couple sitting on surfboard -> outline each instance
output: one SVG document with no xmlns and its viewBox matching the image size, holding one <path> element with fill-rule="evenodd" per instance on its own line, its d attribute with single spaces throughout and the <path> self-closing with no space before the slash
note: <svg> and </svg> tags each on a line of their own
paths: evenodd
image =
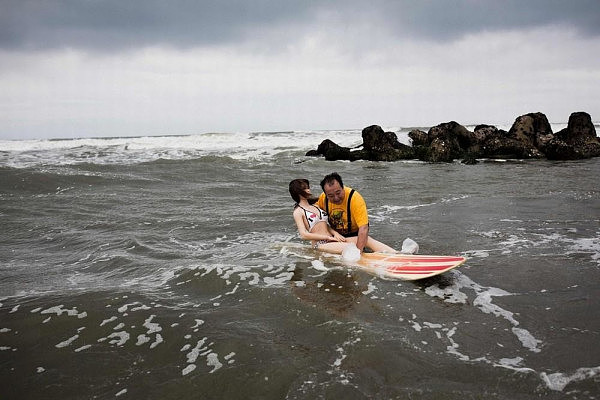
<svg viewBox="0 0 600 400">
<path fill-rule="evenodd" d="M 320 184 L 324 192 L 317 198 L 312 197 L 308 179 L 297 179 L 290 181 L 289 190 L 291 196 L 296 203 L 293 214 L 300 236 L 305 240 L 311 240 L 313 248 L 327 252 L 341 254 L 348 245 L 353 243 L 362 253 L 365 247 L 375 252 L 396 253 L 397 251 L 369 236 L 369 225 L 366 204 L 362 196 L 355 190 L 343 185 L 341 176 L 335 172 L 324 177 Z"/>
</svg>

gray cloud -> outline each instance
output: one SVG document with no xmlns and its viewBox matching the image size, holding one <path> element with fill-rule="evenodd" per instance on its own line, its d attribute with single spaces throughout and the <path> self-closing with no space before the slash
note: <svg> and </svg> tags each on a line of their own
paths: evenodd
<svg viewBox="0 0 600 400">
<path fill-rule="evenodd" d="M 153 45 L 166 45 L 178 47 L 200 46 L 233 41 L 243 37 L 251 28 L 265 24 L 278 23 L 307 18 L 314 6 L 310 1 L 251 1 L 237 0 L 185 1 L 142 0 L 138 1 L 104 0 L 100 1 L 92 0 L 3 0 L 0 14 L 0 46 L 6 49 L 38 49 L 68 47 L 107 50 Z"/>
<path fill-rule="evenodd" d="M 555 25 L 573 28 L 582 34 L 595 36 L 600 34 L 600 3 L 596 0 L 577 0 L 573 1 L 553 0 L 530 0 L 526 1 L 518 0 L 459 0 L 457 1 L 420 1 L 413 4 L 406 2 L 381 1 L 382 7 L 389 18 L 399 18 L 398 30 L 405 25 L 408 32 L 437 40 L 452 39 L 468 34 L 486 30 L 490 31 L 535 28 L 540 26 Z"/>
<path fill-rule="evenodd" d="M 336 23 L 352 22 L 362 18 L 374 18 L 375 23 L 396 37 L 423 37 L 430 40 L 447 41 L 485 30 L 492 31 L 554 25 L 572 27 L 582 34 L 595 36 L 600 34 L 600 2 L 596 0 L 531 0 L 527 1 L 503 0 L 410 1 L 372 0 L 368 2 L 351 0 L 314 1 L 310 0 L 212 0 L 208 1 L 176 0 L 169 1 L 159 0 L 0 0 L 0 47 L 9 50 L 35 50 L 68 47 L 93 50 L 109 51 L 156 45 L 163 45 L 184 48 L 232 43 L 242 40 L 252 40 L 253 32 L 270 26 L 305 25 L 311 26 L 320 14 L 335 16 Z"/>
</svg>

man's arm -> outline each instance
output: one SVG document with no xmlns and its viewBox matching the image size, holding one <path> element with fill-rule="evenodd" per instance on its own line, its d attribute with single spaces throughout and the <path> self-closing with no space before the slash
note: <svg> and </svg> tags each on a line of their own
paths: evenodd
<svg viewBox="0 0 600 400">
<path fill-rule="evenodd" d="M 362 252 L 363 252 L 364 248 L 365 247 L 368 240 L 369 229 L 369 225 L 368 224 L 359 227 L 358 232 L 357 244 L 356 245 L 358 249 Z"/>
<path fill-rule="evenodd" d="M 352 213 L 352 218 L 355 222 L 358 227 L 357 248 L 362 252 L 368 241 L 369 229 L 369 222 L 367 209 L 366 204 L 363 197 L 359 193 L 355 191 L 351 201 Z"/>
</svg>

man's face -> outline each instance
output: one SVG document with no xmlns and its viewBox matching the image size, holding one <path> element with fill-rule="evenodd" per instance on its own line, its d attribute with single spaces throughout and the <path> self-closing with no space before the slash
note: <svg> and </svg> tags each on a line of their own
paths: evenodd
<svg viewBox="0 0 600 400">
<path fill-rule="evenodd" d="M 324 185 L 324 192 L 327 198 L 331 203 L 336 204 L 342 204 L 344 200 L 345 196 L 345 191 L 337 181 L 333 181 L 332 183 Z"/>
</svg>

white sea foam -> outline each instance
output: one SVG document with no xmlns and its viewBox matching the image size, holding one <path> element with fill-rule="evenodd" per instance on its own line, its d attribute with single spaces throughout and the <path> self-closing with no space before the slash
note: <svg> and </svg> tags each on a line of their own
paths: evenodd
<svg viewBox="0 0 600 400">
<path fill-rule="evenodd" d="M 79 335 L 74 335 L 68 339 L 55 345 L 55 347 L 60 348 L 61 348 L 69 346 L 72 342 L 79 338 Z"/>
<path fill-rule="evenodd" d="M 85 312 L 80 313 L 76 308 L 68 309 L 63 309 L 64 305 L 61 305 L 52 307 L 49 308 L 41 311 L 40 314 L 57 314 L 55 315 L 60 316 L 64 313 L 65 313 L 69 316 L 74 316 L 78 318 L 83 318 L 87 316 L 87 313 Z"/>
<path fill-rule="evenodd" d="M 204 337 L 203 339 L 199 340 L 194 348 L 186 355 L 188 363 L 191 364 L 195 363 L 201 351 L 208 349 L 205 347 L 203 347 L 208 338 Z"/>
<path fill-rule="evenodd" d="M 457 330 L 457 327 L 453 327 L 446 332 L 446 338 L 450 343 L 451 344 L 447 346 L 447 352 L 454 355 L 460 359 L 461 360 L 465 361 L 469 361 L 470 357 L 458 351 L 459 345 L 453 338 Z"/>
<path fill-rule="evenodd" d="M 499 252 L 503 254 L 509 254 L 521 250 L 528 250 L 534 248 L 554 248 L 560 246 L 566 249 L 563 255 L 584 254 L 589 254 L 593 262 L 600 264 L 600 232 L 597 232 L 595 236 L 575 238 L 571 237 L 579 232 L 573 229 L 568 229 L 564 235 L 559 232 L 544 233 L 540 233 L 536 231 L 528 232 L 514 232 L 507 236 L 499 231 L 476 232 L 478 235 L 493 239 L 497 239 L 498 247 L 493 249 L 481 250 L 470 250 L 464 254 L 470 257 L 477 256 L 482 256 L 487 257 L 492 252 Z M 503 220 L 506 222 L 520 222 L 522 221 Z"/>
<path fill-rule="evenodd" d="M 162 330 L 162 329 L 158 323 L 155 323 L 151 321 L 157 316 L 155 315 L 151 315 L 150 317 L 146 319 L 143 325 L 145 327 L 148 329 L 147 334 L 150 334 L 163 331 Z"/>
<path fill-rule="evenodd" d="M 195 325 L 190 328 L 194 329 L 197 328 L 201 326 L 205 323 L 205 321 L 201 319 L 195 319 Z"/>
<path fill-rule="evenodd" d="M 286 272 L 273 277 L 266 276 L 266 277 L 262 278 L 266 285 L 271 286 L 275 285 L 276 286 L 282 285 L 289 281 L 293 276 L 293 272 Z"/>
<path fill-rule="evenodd" d="M 570 383 L 594 378 L 600 374 L 600 366 L 596 367 L 590 368 L 579 368 L 573 374 L 560 373 L 560 372 L 548 374 L 543 371 L 540 376 L 549 389 L 556 391 L 563 391 L 566 386 Z"/>
<path fill-rule="evenodd" d="M 377 288 L 372 282 L 368 282 L 367 290 L 362 292 L 362 294 L 366 296 L 374 292 Z"/>
<path fill-rule="evenodd" d="M 160 344 L 164 342 L 163 338 L 162 337 L 158 332 L 155 337 L 155 341 L 150 345 L 150 349 L 153 349 Z"/>
<path fill-rule="evenodd" d="M 512 358 L 504 358 L 500 359 L 498 363 L 492 364 L 496 367 L 499 367 L 512 370 L 518 372 L 523 373 L 527 373 L 536 372 L 532 369 L 527 367 L 521 367 L 522 362 L 524 361 L 522 357 L 516 357 Z"/>
<path fill-rule="evenodd" d="M 503 318 L 512 325 L 511 331 L 517 337 L 524 347 L 533 352 L 540 352 L 541 341 L 537 339 L 527 330 L 521 327 L 513 312 L 505 309 L 493 303 L 493 297 L 509 296 L 514 295 L 500 288 L 490 287 L 484 287 L 474 282 L 462 273 L 455 271 L 454 274 L 455 277 L 454 284 L 442 289 L 437 284 L 426 288 L 425 292 L 431 296 L 440 298 L 449 303 L 458 303 L 467 304 L 468 296 L 460 290 L 464 288 L 473 290 L 477 296 L 471 303 L 484 313 Z"/>
<path fill-rule="evenodd" d="M 184 376 L 192 372 L 196 369 L 196 365 L 194 364 L 188 364 L 182 371 L 182 375 Z"/>
<path fill-rule="evenodd" d="M 212 366 L 214 368 L 208 373 L 213 373 L 219 369 L 224 365 L 219 361 L 217 353 L 209 353 L 207 356 L 207 364 L 208 366 Z"/>
<path fill-rule="evenodd" d="M 212 133 L 182 136 L 127 137 L 121 138 L 91 138 L 60 140 L 44 140 L 0 141 L 0 148 L 12 153 L 7 165 L 14 167 L 29 167 L 37 165 L 64 165 L 84 163 L 109 164 L 127 164 L 145 162 L 161 159 L 181 159 L 215 155 L 224 155 L 239 159 L 267 159 L 278 153 L 285 151 L 298 151 L 304 153 L 311 149 L 315 149 L 322 140 L 328 138 L 342 146 L 353 147 L 362 143 L 361 130 L 344 130 L 342 131 L 310 131 L 262 133 Z"/>
<path fill-rule="evenodd" d="M 121 313 L 125 313 L 128 309 L 131 306 L 135 305 L 140 304 L 139 302 L 135 302 L 133 303 L 129 303 L 122 306 L 117 309 L 117 311 Z"/>
<path fill-rule="evenodd" d="M 234 357 L 236 353 L 234 352 L 232 352 L 224 356 L 224 361 L 225 360 L 230 364 L 232 364 L 236 361 L 232 358 Z"/>
<path fill-rule="evenodd" d="M 468 258 L 488 258 L 490 255 L 490 250 L 485 250 L 481 249 L 483 250 L 470 250 L 462 253 L 461 255 L 462 255 Z"/>
<path fill-rule="evenodd" d="M 125 331 L 120 331 L 122 332 L 115 332 L 106 337 L 98 339 L 98 342 L 102 342 L 108 339 L 113 339 L 108 342 L 117 346 L 122 346 L 130 339 L 130 335 L 129 333 Z"/>
<path fill-rule="evenodd" d="M 113 330 L 118 330 L 122 329 L 125 325 L 124 323 L 120 323 L 114 327 Z"/>
<path fill-rule="evenodd" d="M 116 320 L 118 318 L 115 316 L 113 316 L 107 319 L 104 319 L 102 322 L 99 326 L 102 326 L 106 324 Z"/>
<path fill-rule="evenodd" d="M 127 164 L 145 162 L 161 159 L 178 159 L 195 158 L 203 156 L 222 155 L 238 159 L 268 159 L 278 153 L 289 151 L 304 153 L 309 150 L 314 149 L 325 139 L 329 139 L 344 147 L 355 147 L 362 144 L 362 128 L 348 130 L 328 130 L 277 132 L 254 132 L 208 133 L 174 136 L 123 137 L 111 138 L 87 138 L 56 140 L 0 140 L 0 148 L 11 154 L 6 163 L 8 166 L 20 168 L 38 165 L 64 165 L 84 163 L 109 164 Z M 395 132 L 399 141 L 404 144 L 410 144 L 409 132 L 412 128 L 382 127 L 387 131 Z M 565 124 L 552 124 L 553 131 L 557 131 L 563 128 Z"/>
<path fill-rule="evenodd" d="M 329 271 L 329 270 L 324 264 L 321 260 L 312 260 L 311 263 L 312 267 L 317 270 L 322 271 Z"/>
<path fill-rule="evenodd" d="M 542 350 L 538 347 L 543 342 L 533 337 L 531 333 L 523 328 L 513 327 L 512 331 L 517 337 L 521 342 L 523 346 L 533 352 L 539 353 Z"/>
<path fill-rule="evenodd" d="M 345 341 L 340 345 L 336 346 L 335 351 L 336 357 L 332 364 L 332 369 L 327 373 L 332 374 L 336 371 L 340 370 L 343 362 L 347 357 L 348 348 L 349 348 L 361 342 L 361 338 L 362 330 L 358 329 L 353 330 L 349 339 Z M 344 378 L 344 382 L 348 383 L 347 378 Z M 342 375 L 346 376 L 345 374 Z"/>
<path fill-rule="evenodd" d="M 574 253 L 589 253 L 593 261 L 600 264 L 600 235 L 599 237 L 587 238 L 576 239 L 571 241 L 571 245 L 569 246 L 569 250 Z"/>
<path fill-rule="evenodd" d="M 466 294 L 460 291 L 456 286 L 452 286 L 446 287 L 442 289 L 437 285 L 433 285 L 425 288 L 425 293 L 433 297 L 437 297 L 442 299 L 448 303 L 456 303 L 465 304 L 468 298 Z"/>
</svg>

